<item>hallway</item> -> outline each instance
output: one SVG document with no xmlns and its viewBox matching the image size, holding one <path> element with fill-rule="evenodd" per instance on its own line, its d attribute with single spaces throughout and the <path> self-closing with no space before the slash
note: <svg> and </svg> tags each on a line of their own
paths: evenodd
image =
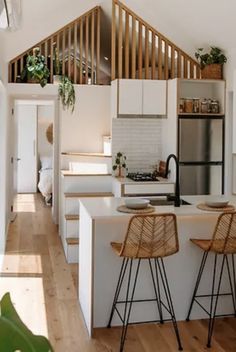
<svg viewBox="0 0 236 352">
<path fill-rule="evenodd" d="M 89 341 L 84 325 L 77 298 L 77 265 L 68 265 L 65 260 L 62 246 L 57 231 L 57 227 L 53 223 L 51 217 L 51 208 L 47 207 L 39 194 L 20 194 L 17 201 L 17 216 L 14 222 L 10 226 L 3 269 L 1 273 L 0 297 L 8 290 L 19 314 L 28 327 L 36 334 L 42 334 L 48 337 L 57 352 L 107 352 L 118 351 L 120 332 L 119 328 L 109 329 L 98 329 L 95 333 L 95 339 Z M 130 328 L 126 345 L 126 352 L 171 352 L 177 351 L 171 324 L 157 325 L 137 325 Z M 207 328 L 207 321 L 182 322 L 179 324 L 185 352 L 191 352 L 207 351 L 205 344 Z M 227 318 L 219 320 L 216 324 L 215 331 L 216 338 L 213 342 L 211 352 L 234 352 L 236 348 L 236 320 Z"/>
</svg>

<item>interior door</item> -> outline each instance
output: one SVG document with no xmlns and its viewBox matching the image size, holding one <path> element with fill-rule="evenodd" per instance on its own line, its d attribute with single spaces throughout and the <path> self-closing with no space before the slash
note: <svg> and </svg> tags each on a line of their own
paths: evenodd
<svg viewBox="0 0 236 352">
<path fill-rule="evenodd" d="M 17 168 L 17 193 L 37 193 L 37 105 L 27 105 L 19 104 L 16 109 L 17 117 L 17 150 L 18 154 L 17 161 L 18 159 Z"/>
</svg>

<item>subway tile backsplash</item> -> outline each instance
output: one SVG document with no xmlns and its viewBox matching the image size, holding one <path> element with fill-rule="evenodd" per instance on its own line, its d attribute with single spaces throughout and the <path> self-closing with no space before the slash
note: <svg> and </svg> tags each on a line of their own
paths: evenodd
<svg viewBox="0 0 236 352">
<path fill-rule="evenodd" d="M 153 171 L 154 166 L 161 158 L 162 149 L 161 151 L 162 119 L 137 119 L 131 118 L 121 119 L 117 118 L 112 120 L 112 151 L 113 159 L 118 151 L 123 152 L 127 157 L 128 172 L 145 171 Z"/>
</svg>

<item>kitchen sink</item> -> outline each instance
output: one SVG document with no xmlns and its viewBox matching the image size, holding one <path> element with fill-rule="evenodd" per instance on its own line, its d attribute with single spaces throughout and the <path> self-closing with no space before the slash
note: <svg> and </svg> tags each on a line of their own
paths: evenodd
<svg viewBox="0 0 236 352">
<path fill-rule="evenodd" d="M 163 206 L 174 205 L 174 199 L 172 198 L 166 197 L 168 198 L 149 198 L 150 202 L 150 205 L 157 206 Z M 182 199 L 180 199 L 180 205 L 192 205 L 186 201 Z"/>
</svg>

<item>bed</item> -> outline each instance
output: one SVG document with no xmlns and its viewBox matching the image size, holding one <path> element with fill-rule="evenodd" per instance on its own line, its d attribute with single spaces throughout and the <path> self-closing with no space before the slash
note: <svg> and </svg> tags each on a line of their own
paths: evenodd
<svg viewBox="0 0 236 352">
<path fill-rule="evenodd" d="M 40 161 L 41 167 L 39 171 L 39 179 L 38 188 L 41 193 L 45 199 L 45 201 L 47 205 L 51 205 L 52 203 L 52 170 L 53 172 L 52 165 L 52 158 L 50 157 L 46 157 L 42 156 L 44 157 L 40 157 Z"/>
</svg>

